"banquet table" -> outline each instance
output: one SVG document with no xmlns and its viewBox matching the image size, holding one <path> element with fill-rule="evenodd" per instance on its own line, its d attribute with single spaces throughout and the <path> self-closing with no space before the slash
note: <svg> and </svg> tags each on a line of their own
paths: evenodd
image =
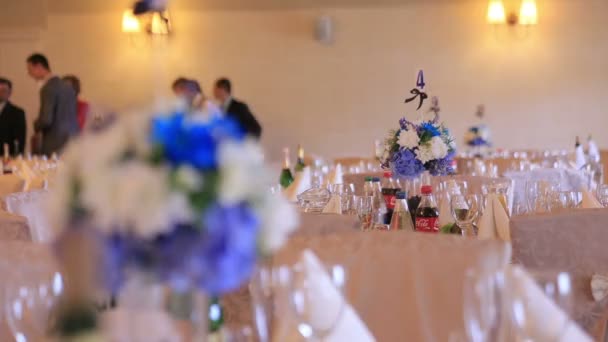
<svg viewBox="0 0 608 342">
<path fill-rule="evenodd" d="M 557 213 L 515 217 L 510 222 L 513 251 L 513 261 L 531 270 L 543 270 L 566 271 L 570 273 L 573 278 L 575 293 L 575 312 L 577 322 L 592 335 L 598 339 L 603 338 L 606 332 L 608 317 L 608 298 L 596 304 L 591 295 L 590 281 L 593 274 L 599 274 L 608 275 L 608 253 L 606 249 L 608 245 L 608 209 L 583 209 Z"/>
<path fill-rule="evenodd" d="M 12 214 L 0 209 L 0 241 L 31 241 L 31 236 L 29 227 L 27 219 L 25 217 Z"/>
</svg>

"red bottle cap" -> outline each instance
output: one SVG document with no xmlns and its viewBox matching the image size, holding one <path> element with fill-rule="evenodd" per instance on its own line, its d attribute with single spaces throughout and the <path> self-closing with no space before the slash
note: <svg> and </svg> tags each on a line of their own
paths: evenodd
<svg viewBox="0 0 608 342">
<path fill-rule="evenodd" d="M 391 178 L 392 176 L 392 172 L 390 171 L 385 171 L 383 175 L 385 179 L 386 178 Z"/>
<path fill-rule="evenodd" d="M 425 185 L 421 187 L 421 193 L 425 195 L 431 194 L 433 192 L 432 187 L 431 185 Z"/>
</svg>

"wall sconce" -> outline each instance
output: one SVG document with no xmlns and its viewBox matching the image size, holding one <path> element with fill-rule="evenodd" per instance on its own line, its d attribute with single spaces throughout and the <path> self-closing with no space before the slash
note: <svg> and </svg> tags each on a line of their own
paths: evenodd
<svg viewBox="0 0 608 342">
<path fill-rule="evenodd" d="M 535 0 L 522 0 L 520 7 L 519 14 L 513 11 L 506 15 L 505 7 L 502 0 L 490 0 L 488 7 L 487 18 L 488 23 L 497 25 L 498 24 L 507 24 L 511 26 L 520 25 L 526 26 L 537 24 L 537 8 Z"/>
<path fill-rule="evenodd" d="M 141 32 L 140 22 L 139 22 L 138 18 L 134 15 L 132 10 L 128 9 L 123 12 L 122 25 L 122 32 L 131 34 L 133 33 L 137 33 Z"/>
<path fill-rule="evenodd" d="M 160 12 L 151 12 L 142 14 L 137 16 L 133 14 L 133 9 L 128 9 L 123 12 L 122 25 L 122 32 L 130 34 L 140 33 L 140 32 L 144 31 L 150 35 L 169 35 L 172 31 L 170 16 L 167 10 Z"/>
</svg>

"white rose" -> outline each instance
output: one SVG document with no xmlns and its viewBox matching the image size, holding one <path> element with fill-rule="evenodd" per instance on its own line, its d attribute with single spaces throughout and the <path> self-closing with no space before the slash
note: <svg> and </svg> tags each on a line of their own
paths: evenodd
<svg viewBox="0 0 608 342">
<path fill-rule="evenodd" d="M 444 158 L 448 155 L 449 149 L 449 148 L 445 143 L 441 137 L 437 136 L 431 139 L 429 143 L 431 151 L 432 151 L 433 159 L 440 159 Z"/>
<path fill-rule="evenodd" d="M 256 208 L 261 220 L 261 227 L 259 241 L 263 253 L 270 254 L 283 246 L 289 236 L 299 225 L 299 217 L 294 206 L 289 203 L 285 198 L 279 195 L 274 195 L 266 192 L 263 200 L 258 203 Z"/>
<path fill-rule="evenodd" d="M 416 151 L 416 155 L 417 159 L 421 161 L 423 164 L 429 161 L 434 159 L 433 152 L 429 143 L 418 146 L 420 147 Z"/>
<path fill-rule="evenodd" d="M 267 190 L 265 186 L 270 184 L 266 170 L 263 163 L 264 159 L 263 152 L 259 144 L 252 140 L 247 140 L 243 143 L 231 142 L 225 142 L 219 146 L 218 161 L 220 171 L 219 202 L 226 204 L 234 204 L 254 198 Z"/>
<path fill-rule="evenodd" d="M 408 130 L 401 130 L 399 135 L 399 139 L 398 142 L 401 147 L 411 149 L 417 147 L 419 143 L 419 137 L 416 131 L 412 129 Z"/>
</svg>

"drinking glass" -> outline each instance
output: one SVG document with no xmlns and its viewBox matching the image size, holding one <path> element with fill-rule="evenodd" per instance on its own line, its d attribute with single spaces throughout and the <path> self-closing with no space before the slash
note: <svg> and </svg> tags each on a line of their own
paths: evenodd
<svg viewBox="0 0 608 342">
<path fill-rule="evenodd" d="M 543 213 L 551 211 L 551 195 L 557 187 L 553 182 L 541 180 L 539 181 L 530 181 L 526 182 L 526 197 L 530 212 L 537 213 Z"/>
<path fill-rule="evenodd" d="M 569 323 L 568 314 L 572 311 L 573 297 L 571 276 L 566 272 L 544 271 L 531 271 L 530 275 L 533 279 L 532 283 L 522 269 L 516 268 L 510 271 L 509 298 L 509 311 L 514 325 L 520 338 L 524 340 L 543 341 L 560 341 Z M 547 306 L 556 306 L 564 312 L 547 315 L 541 317 L 539 308 Z"/>
<path fill-rule="evenodd" d="M 604 207 L 608 207 L 608 184 L 600 184 L 602 185 L 598 185 L 597 192 L 596 190 L 598 200 Z"/>
<path fill-rule="evenodd" d="M 356 198 L 355 206 L 361 227 L 362 230 L 366 231 L 371 229 L 373 225 L 373 196 L 360 196 Z"/>
<path fill-rule="evenodd" d="M 479 205 L 477 196 L 473 195 L 463 195 L 453 194 L 450 201 L 451 209 L 451 213 L 457 224 L 461 228 L 463 236 L 470 237 L 476 236 L 473 226 L 473 224 L 479 213 Z"/>
<path fill-rule="evenodd" d="M 501 316 L 504 299 L 504 274 L 500 271 L 484 271 L 480 269 L 470 269 L 465 273 L 464 288 L 464 318 L 465 328 L 469 341 L 474 342 L 485 342 L 496 341 L 500 331 Z"/>
<path fill-rule="evenodd" d="M 341 319 L 346 307 L 343 291 L 346 280 L 346 274 L 345 269 L 342 265 L 338 264 L 325 265 L 325 271 L 328 278 L 322 278 L 315 274 L 309 274 L 301 264 L 296 264 L 292 268 L 289 290 L 289 295 L 291 302 L 291 307 L 297 322 L 298 330 L 302 336 L 308 340 L 315 341 L 320 341 L 329 335 L 336 327 Z"/>
<path fill-rule="evenodd" d="M 44 340 L 55 325 L 56 305 L 63 290 L 63 278 L 60 273 L 49 266 L 32 266 L 22 267 L 20 273 L 14 277 L 6 278 L 7 282 L 4 294 L 6 321 L 16 341 L 37 341 Z"/>
</svg>

